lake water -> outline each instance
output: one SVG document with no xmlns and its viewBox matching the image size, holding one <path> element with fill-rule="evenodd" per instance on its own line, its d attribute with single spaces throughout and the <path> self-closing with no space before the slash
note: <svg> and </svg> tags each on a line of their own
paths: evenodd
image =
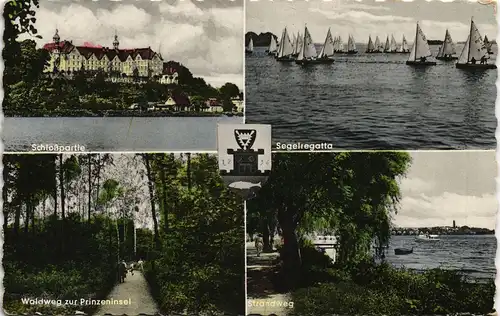
<svg viewBox="0 0 500 316">
<path fill-rule="evenodd" d="M 6 117 L 2 125 L 2 135 L 5 151 L 13 152 L 24 151 L 31 151 L 31 144 L 83 145 L 87 151 L 210 151 L 216 151 L 217 123 L 239 124 L 244 122 L 242 117 L 156 117 L 152 118 L 142 117 L 133 118 L 129 117 L 91 117 L 75 118 L 71 117 L 57 118 L 17 118 Z"/>
<path fill-rule="evenodd" d="M 496 273 L 495 262 L 495 258 L 497 243 L 494 235 L 475 235 L 471 236 L 440 236 L 440 241 L 433 241 L 415 242 L 415 236 L 393 236 L 390 245 L 389 250 L 386 256 L 387 261 L 398 267 L 404 266 L 411 269 L 422 270 L 432 268 L 442 268 L 456 270 L 460 270 L 471 277 L 477 279 L 481 279 L 494 278 Z M 409 248 L 414 247 L 414 253 L 407 255 L 394 255 L 394 249 L 400 247 Z"/>
<path fill-rule="evenodd" d="M 273 142 L 328 142 L 340 149 L 496 149 L 495 131 L 496 127 L 495 108 L 497 70 L 471 71 L 457 70 L 454 62 L 437 61 L 438 65 L 419 69 L 405 65 L 409 54 L 377 54 L 339 55 L 335 57 L 335 63 L 330 65 L 311 65 L 304 67 L 291 63 L 279 63 L 265 53 L 265 48 L 258 47 L 253 54 L 246 57 L 246 123 L 272 124 L 273 130 Z M 366 45 L 358 45 L 358 50 L 364 53 Z M 439 46 L 430 46 L 435 55 Z M 458 44 L 456 49 L 460 52 L 463 45 Z"/>
</svg>

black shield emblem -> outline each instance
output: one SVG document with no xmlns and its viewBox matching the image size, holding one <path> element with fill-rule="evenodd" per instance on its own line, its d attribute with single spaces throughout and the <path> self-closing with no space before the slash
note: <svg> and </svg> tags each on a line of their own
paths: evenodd
<svg viewBox="0 0 500 316">
<path fill-rule="evenodd" d="M 247 151 L 245 150 L 250 150 L 254 144 L 257 135 L 257 131 L 253 129 L 235 129 L 234 132 L 234 136 L 237 143 L 242 150 Z"/>
</svg>

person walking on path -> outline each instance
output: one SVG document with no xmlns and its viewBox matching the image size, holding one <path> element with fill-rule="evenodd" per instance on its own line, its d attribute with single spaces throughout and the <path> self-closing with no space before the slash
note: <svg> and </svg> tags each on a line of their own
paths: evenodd
<svg viewBox="0 0 500 316">
<path fill-rule="evenodd" d="M 261 234 L 259 234 L 255 239 L 255 247 L 257 251 L 257 256 L 261 256 L 260 255 L 263 249 L 263 239 Z"/>
<path fill-rule="evenodd" d="M 138 262 L 138 266 L 141 272 L 144 272 L 144 266 L 143 268 L 144 261 L 143 263 L 142 257 Z"/>
</svg>

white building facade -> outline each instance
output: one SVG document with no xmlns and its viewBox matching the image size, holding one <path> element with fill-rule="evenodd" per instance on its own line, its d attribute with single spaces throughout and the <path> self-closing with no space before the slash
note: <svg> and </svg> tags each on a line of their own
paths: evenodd
<svg viewBox="0 0 500 316">
<path fill-rule="evenodd" d="M 106 73 L 114 73 L 121 76 L 157 77 L 161 79 L 163 71 L 163 59 L 161 55 L 150 48 L 139 48 L 123 49 L 119 48 L 118 36 L 116 34 L 113 43 L 113 48 L 88 46 L 79 46 L 73 45 L 72 41 L 61 41 L 57 29 L 52 43 L 45 44 L 43 48 L 49 52 L 50 58 L 48 65 L 44 71 L 49 73 L 58 72 L 71 72 L 83 70 L 90 71 L 102 71 Z"/>
</svg>

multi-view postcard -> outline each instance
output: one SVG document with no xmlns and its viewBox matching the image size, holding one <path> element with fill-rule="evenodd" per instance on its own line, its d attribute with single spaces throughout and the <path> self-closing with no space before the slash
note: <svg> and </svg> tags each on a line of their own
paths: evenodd
<svg viewBox="0 0 500 316">
<path fill-rule="evenodd" d="M 38 6 L 29 7 L 30 1 L 9 1 L 5 6 L 6 31 L 4 35 L 5 47 L 3 54 L 5 67 L 3 113 L 5 117 L 2 134 L 6 152 L 31 151 L 108 151 L 215 150 L 217 123 L 243 123 L 243 1 L 202 2 L 198 1 L 130 1 L 126 2 L 106 1 L 41 1 Z"/>
<path fill-rule="evenodd" d="M 3 190 L 3 229 L 5 239 L 3 243 L 3 311 L 8 315 L 38 315 L 65 316 L 76 315 L 111 316 L 212 315 L 245 315 L 244 201 L 223 183 L 219 173 L 216 155 L 188 154 L 7 154 L 3 156 L 3 175 L 5 183 Z"/>
<path fill-rule="evenodd" d="M 492 315 L 495 300 L 495 256 L 497 245 L 495 233 L 497 207 L 495 175 L 496 170 L 495 151 L 455 152 L 394 152 L 285 153 L 274 153 L 272 173 L 255 198 L 247 202 L 247 306 L 250 315 L 308 316 L 347 315 L 384 315 L 388 316 L 417 315 Z"/>
<path fill-rule="evenodd" d="M 294 149 L 299 150 L 315 144 L 320 149 L 496 149 L 495 131 L 496 127 L 495 109 L 497 72 L 495 63 L 497 52 L 497 26 L 494 6 L 474 1 L 354 1 L 249 1 L 246 5 L 246 123 L 272 124 L 275 149 L 281 150 Z"/>
</svg>

